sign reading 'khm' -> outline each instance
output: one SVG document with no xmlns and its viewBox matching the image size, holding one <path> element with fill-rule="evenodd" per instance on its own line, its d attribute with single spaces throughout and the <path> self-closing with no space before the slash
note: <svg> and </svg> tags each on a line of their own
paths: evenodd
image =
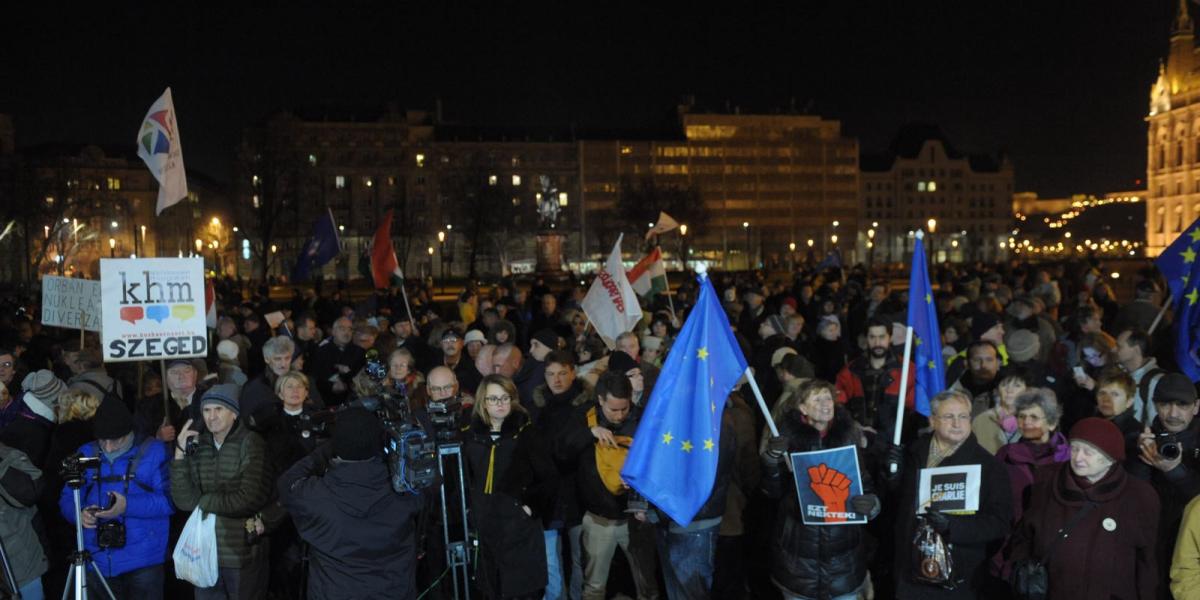
<svg viewBox="0 0 1200 600">
<path fill-rule="evenodd" d="M 202 357 L 208 354 L 205 318 L 203 264 L 201 258 L 142 258 L 138 259 L 101 259 L 101 279 L 103 314 L 102 343 L 105 361 L 110 362 Z"/>
<path fill-rule="evenodd" d="M 47 275 L 41 279 L 42 291 L 42 325 L 100 332 L 101 328 L 101 286 L 99 281 Z"/>
</svg>

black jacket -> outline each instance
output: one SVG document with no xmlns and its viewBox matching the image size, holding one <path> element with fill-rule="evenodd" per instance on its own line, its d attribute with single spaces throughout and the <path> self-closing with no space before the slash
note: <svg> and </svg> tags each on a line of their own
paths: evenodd
<svg viewBox="0 0 1200 600">
<path fill-rule="evenodd" d="M 576 489 L 581 510 L 609 519 L 626 519 L 630 515 L 626 513 L 628 492 L 612 494 L 603 482 L 597 464 L 595 449 L 597 441 L 588 424 L 588 413 L 595 409 L 597 425 L 607 428 L 616 436 L 627 436 L 632 438 L 637 428 L 640 411 L 631 402 L 629 414 L 620 425 L 611 424 L 604 419 L 603 412 L 596 402 L 590 402 L 575 409 L 563 433 L 560 449 L 564 458 L 576 464 Z"/>
<path fill-rule="evenodd" d="M 475 416 L 465 432 L 463 449 L 468 474 L 472 514 L 479 534 L 481 560 L 477 567 L 477 580 L 487 597 L 502 598 L 531 594 L 545 588 L 547 572 L 542 518 L 552 512 L 557 484 L 557 470 L 524 412 L 514 412 L 504 422 L 498 439 L 493 440 L 490 428 Z M 526 514 L 521 506 L 529 506 L 532 515 Z"/>
<path fill-rule="evenodd" d="M 388 469 L 381 459 L 353 462 L 334 462 L 323 476 L 316 475 L 325 462 L 321 449 L 293 465 L 278 481 L 280 500 L 291 516 L 300 535 L 311 547 L 308 593 L 309 598 L 380 599 L 415 599 L 417 594 L 415 587 L 416 543 L 414 522 L 421 505 L 420 496 L 395 494 L 389 483 Z"/>
<path fill-rule="evenodd" d="M 774 582 L 796 595 L 811 598 L 828 598 L 842 596 L 855 590 L 865 579 L 867 572 L 866 536 L 864 527 L 859 525 L 827 526 L 805 525 L 801 516 L 794 478 L 788 471 L 783 461 L 764 460 L 763 489 L 769 498 L 780 499 L 770 542 L 771 576 Z M 802 452 L 851 446 L 859 447 L 862 434 L 858 425 L 844 408 L 838 407 L 825 437 L 801 419 L 797 411 L 789 411 L 779 423 L 780 435 L 788 439 L 789 452 Z M 864 493 L 872 493 L 868 470 L 860 468 Z"/>
<path fill-rule="evenodd" d="M 1137 458 L 1124 464 L 1130 476 L 1148 481 L 1157 493 L 1160 503 L 1157 543 L 1157 552 L 1159 572 L 1159 598 L 1169 598 L 1169 568 L 1185 508 L 1190 501 L 1200 494 L 1200 420 L 1194 419 L 1188 428 L 1174 436 L 1182 451 L 1180 464 L 1165 473 Z M 1160 419 L 1156 417 L 1150 429 L 1158 435 L 1164 432 Z M 1167 439 L 1159 438 L 1155 440 L 1161 447 Z"/>
<path fill-rule="evenodd" d="M 1012 507 L 1011 483 L 1005 467 L 980 445 L 972 434 L 955 453 L 945 458 L 938 467 L 981 464 L 980 511 L 966 516 L 948 515 L 950 526 L 946 539 L 952 546 L 952 556 L 957 586 L 953 591 L 915 582 L 911 576 L 913 569 L 913 539 L 915 534 L 919 476 L 928 459 L 931 435 L 927 433 L 908 446 L 905 457 L 896 534 L 895 572 L 897 597 L 904 599 L 916 598 L 927 599 L 975 598 L 986 583 L 987 569 L 983 567 L 986 560 L 995 553 L 1010 530 Z"/>
<path fill-rule="evenodd" d="M 350 400 L 352 389 L 352 379 L 365 364 L 365 353 L 363 349 L 352 343 L 340 347 L 330 338 L 322 342 L 318 347 L 315 354 L 316 363 L 313 367 L 313 377 L 322 399 L 327 406 L 335 406 Z M 347 390 L 338 394 L 333 393 L 331 378 L 336 375 L 346 386 Z M 349 368 L 348 373 L 341 373 L 336 365 L 343 365 Z"/>
<path fill-rule="evenodd" d="M 562 450 L 563 433 L 567 430 L 573 414 L 583 404 L 594 404 L 581 379 L 577 379 L 562 395 L 553 395 L 545 383 L 534 389 L 531 403 L 527 406 L 535 429 L 553 458 L 559 474 L 559 485 L 553 513 L 547 516 L 547 525 L 557 527 L 569 526 L 580 523 L 582 514 L 578 504 L 576 489 L 576 473 L 579 463 Z"/>
</svg>

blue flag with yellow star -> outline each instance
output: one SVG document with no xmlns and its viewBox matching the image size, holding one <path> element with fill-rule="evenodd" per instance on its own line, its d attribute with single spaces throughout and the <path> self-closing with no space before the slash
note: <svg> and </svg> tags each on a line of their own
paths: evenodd
<svg viewBox="0 0 1200 600">
<path fill-rule="evenodd" d="M 1190 275 L 1196 262 L 1197 255 L 1200 251 L 1200 219 L 1198 219 L 1168 246 L 1154 261 L 1156 266 L 1166 280 L 1169 288 L 1172 301 L 1178 307 L 1181 298 L 1190 280 Z"/>
<path fill-rule="evenodd" d="M 708 278 L 701 276 L 698 300 L 669 352 L 642 416 L 621 474 L 627 484 L 681 525 L 688 525 L 711 494 L 717 471 L 722 416 L 728 394 L 747 368 L 747 363 L 736 341 L 727 318 Z"/>
<path fill-rule="evenodd" d="M 1176 302 L 1175 321 L 1175 357 L 1181 371 L 1194 382 L 1200 382 L 1200 288 L 1200 261 L 1192 260 L 1188 262 L 1189 271 L 1181 279 L 1181 294 Z M 1181 235 L 1181 239 L 1190 236 L 1186 233 Z M 1190 245 L 1186 250 L 1194 250 Z"/>
<path fill-rule="evenodd" d="M 945 388 L 944 364 L 936 306 L 933 298 L 923 241 L 923 232 L 917 231 L 911 268 L 907 322 L 913 329 L 912 361 L 915 372 L 911 375 L 915 378 L 914 410 L 927 417 L 930 413 L 930 400 Z"/>
</svg>

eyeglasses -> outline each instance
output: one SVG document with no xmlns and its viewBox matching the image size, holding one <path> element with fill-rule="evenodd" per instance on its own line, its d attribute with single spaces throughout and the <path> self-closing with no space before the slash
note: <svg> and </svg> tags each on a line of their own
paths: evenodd
<svg viewBox="0 0 1200 600">
<path fill-rule="evenodd" d="M 952 414 L 947 414 L 945 415 L 937 415 L 936 418 L 946 423 L 951 423 L 956 421 L 960 421 L 969 423 L 971 420 L 971 414 L 960 414 L 956 415 Z"/>
<path fill-rule="evenodd" d="M 451 393 L 454 391 L 455 385 L 453 384 L 442 386 L 429 386 L 429 391 L 433 393 Z"/>
<path fill-rule="evenodd" d="M 15 365 L 13 361 L 2 361 L 4 362 L 0 362 L 0 367 L 5 368 L 11 368 Z"/>
<path fill-rule="evenodd" d="M 503 405 L 510 404 L 512 400 L 511 396 L 507 395 L 502 396 L 489 396 L 485 397 L 485 402 L 490 405 L 500 406 Z"/>
</svg>

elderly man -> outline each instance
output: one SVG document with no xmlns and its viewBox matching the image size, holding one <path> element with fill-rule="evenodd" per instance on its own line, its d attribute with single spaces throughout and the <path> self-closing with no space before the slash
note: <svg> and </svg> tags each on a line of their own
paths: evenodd
<svg viewBox="0 0 1200 600">
<path fill-rule="evenodd" d="M 200 379 L 199 372 L 191 360 L 185 359 L 175 359 L 167 362 L 166 383 L 169 400 L 164 415 L 164 403 L 159 395 L 143 397 L 137 407 L 135 418 L 135 429 L 142 434 L 155 437 L 169 443 L 174 441 L 186 421 L 193 420 L 193 428 L 198 431 L 203 430 L 203 422 L 199 417 L 201 413 L 197 401 L 204 391 L 199 384 Z"/>
<path fill-rule="evenodd" d="M 248 416 L 256 415 L 262 406 L 271 404 L 277 401 L 274 391 L 276 379 L 291 370 L 292 359 L 296 351 L 295 341 L 286 336 L 278 336 L 268 340 L 263 347 L 263 356 L 267 368 L 259 375 L 247 382 L 241 394 L 241 411 Z M 318 408 L 324 407 L 320 394 L 314 383 L 310 378 L 308 400 Z"/>
<path fill-rule="evenodd" d="M 895 571 L 896 597 L 902 599 L 936 599 L 975 598 L 989 585 L 987 569 L 981 567 L 1008 533 L 1012 513 L 1010 483 L 1005 467 L 977 442 L 971 430 L 972 406 L 970 398 L 958 391 L 944 391 L 930 401 L 932 433 L 923 435 L 909 445 L 896 475 L 902 475 L 899 491 L 899 513 L 895 539 Z M 958 467 L 965 472 L 969 484 L 972 472 L 978 472 L 979 490 L 973 495 L 969 489 L 963 501 L 970 507 L 973 498 L 978 509 L 961 514 L 951 514 L 930 510 L 920 504 L 921 498 L 931 496 L 930 492 L 922 494 L 922 470 L 939 467 Z M 954 590 L 920 582 L 914 578 L 915 548 L 912 542 L 917 528 L 923 519 L 952 546 Z M 931 486 L 932 476 L 924 483 Z"/>
<path fill-rule="evenodd" d="M 327 406 L 335 406 L 345 403 L 350 397 L 352 377 L 365 365 L 365 351 L 360 347 L 352 343 L 354 335 L 353 323 L 348 317 L 342 317 L 333 322 L 332 335 L 319 345 L 315 355 L 316 363 L 312 368 L 314 377 L 321 397 Z"/>
<path fill-rule="evenodd" d="M 440 344 L 442 352 L 441 364 L 454 372 L 463 392 L 473 394 L 477 386 L 482 379 L 482 375 L 471 360 L 464 354 L 464 343 L 463 334 L 454 328 L 447 328 L 443 333 L 440 340 Z"/>
</svg>

